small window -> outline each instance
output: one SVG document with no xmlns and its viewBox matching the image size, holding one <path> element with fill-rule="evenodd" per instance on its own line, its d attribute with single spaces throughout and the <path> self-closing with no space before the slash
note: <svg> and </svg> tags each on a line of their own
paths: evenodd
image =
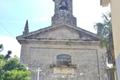
<svg viewBox="0 0 120 80">
<path fill-rule="evenodd" d="M 71 63 L 71 56 L 67 54 L 61 54 L 57 56 L 57 64 L 60 65 L 70 65 Z"/>
</svg>

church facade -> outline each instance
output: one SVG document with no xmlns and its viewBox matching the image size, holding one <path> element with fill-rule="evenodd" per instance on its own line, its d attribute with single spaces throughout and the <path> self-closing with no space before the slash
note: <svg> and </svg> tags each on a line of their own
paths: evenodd
<svg viewBox="0 0 120 80">
<path fill-rule="evenodd" d="M 53 17 L 52 18 L 52 25 L 48 27 L 42 29 L 36 30 L 38 31 L 29 32 L 28 21 L 26 23 L 25 28 L 23 34 L 17 37 L 17 39 L 21 45 L 21 62 L 27 65 L 32 74 L 31 75 L 32 80 L 108 80 L 107 75 L 105 61 L 106 54 L 105 53 L 105 49 L 101 48 L 99 39 L 96 34 L 90 32 L 80 28 L 76 26 L 76 19 L 73 15 L 72 6 L 72 0 L 53 0 L 55 4 L 55 13 Z"/>
</svg>

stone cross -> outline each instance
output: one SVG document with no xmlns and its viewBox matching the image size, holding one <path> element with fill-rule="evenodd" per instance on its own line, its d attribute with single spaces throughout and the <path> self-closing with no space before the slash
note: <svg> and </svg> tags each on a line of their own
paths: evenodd
<svg viewBox="0 0 120 80">
<path fill-rule="evenodd" d="M 36 69 L 37 73 L 37 80 L 39 80 L 39 76 L 41 71 L 42 71 L 40 67 L 38 67 L 37 71 Z"/>
</svg>

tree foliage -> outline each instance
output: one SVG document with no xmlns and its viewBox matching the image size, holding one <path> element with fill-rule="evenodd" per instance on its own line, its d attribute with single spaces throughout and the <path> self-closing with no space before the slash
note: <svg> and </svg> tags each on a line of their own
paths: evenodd
<svg viewBox="0 0 120 80">
<path fill-rule="evenodd" d="M 27 70 L 26 69 L 24 65 L 20 63 L 19 59 L 17 57 L 6 59 L 5 56 L 1 55 L 0 55 L 0 80 L 31 80 L 30 77 L 30 72 Z"/>
<path fill-rule="evenodd" d="M 108 48 L 109 47 L 113 48 L 113 44 L 112 33 L 112 27 L 111 18 L 111 14 L 110 13 L 108 14 L 103 14 L 103 22 L 101 23 L 96 23 L 95 27 L 97 28 L 97 34 L 99 37 L 101 41 L 101 46 L 104 47 Z"/>
<path fill-rule="evenodd" d="M 5 78 L 4 76 L 3 80 L 30 80 L 29 73 L 30 72 L 22 70 L 18 70 L 12 69 L 14 70 L 8 71 L 4 74 Z"/>
<path fill-rule="evenodd" d="M 21 64 L 20 64 L 19 60 L 15 57 L 16 58 L 12 58 L 8 60 L 6 64 L 5 64 L 3 68 L 5 71 L 9 70 L 9 71 L 14 69 L 19 70 L 25 70 L 25 66 Z"/>
<path fill-rule="evenodd" d="M 107 14 L 103 14 L 103 23 L 98 23 L 95 25 L 97 29 L 97 33 L 101 41 L 101 45 L 102 47 L 106 47 L 107 51 L 108 62 L 113 63 L 115 63 L 114 58 L 114 52 L 113 41 L 112 28 L 111 18 L 111 14 L 109 13 Z"/>
<path fill-rule="evenodd" d="M 112 64 L 114 65 L 112 66 L 115 66 L 114 49 L 113 46 L 113 42 L 112 27 L 111 18 L 111 14 L 110 13 L 106 15 L 104 13 L 103 16 L 103 23 L 98 23 L 95 25 L 97 29 L 97 33 L 99 38 L 100 38 L 101 42 L 101 46 L 104 47 L 106 47 L 107 53 L 106 51 L 106 55 L 107 63 Z M 113 67 L 109 68 L 108 72 L 108 76 L 110 80 L 115 80 L 114 73 L 114 67 Z"/>
</svg>

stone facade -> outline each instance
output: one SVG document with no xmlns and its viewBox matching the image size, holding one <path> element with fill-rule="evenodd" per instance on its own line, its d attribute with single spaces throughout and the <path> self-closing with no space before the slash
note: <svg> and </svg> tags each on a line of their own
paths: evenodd
<svg viewBox="0 0 120 80">
<path fill-rule="evenodd" d="M 60 22 L 57 19 L 54 25 L 54 19 L 53 22 L 52 26 L 38 30 L 33 32 L 29 32 L 28 25 L 25 25 L 26 29 L 25 27 L 24 33 L 27 33 L 17 37 L 17 39 L 22 46 L 21 49 L 21 62 L 27 65 L 29 69 L 32 73 L 31 78 L 32 76 L 32 80 L 107 80 L 106 68 L 105 63 L 105 49 L 101 48 L 99 39 L 95 34 L 85 30 L 75 26 L 77 25 L 71 23 L 69 24 L 64 21 L 66 23 L 62 24 L 56 24 Z M 61 9 L 63 9 L 68 10 L 69 14 L 72 14 L 72 5 L 70 5 L 72 2 L 72 0 L 54 0 L 54 1 L 56 5 L 55 7 L 58 7 L 57 3 L 59 3 L 59 1 L 68 1 L 64 3 L 69 5 L 66 6 L 68 6 L 66 9 L 64 5 Z M 59 10 L 55 10 L 55 16 L 58 12 L 60 15 Z M 70 19 L 68 22 L 73 20 L 73 22 L 76 23 L 74 20 L 75 19 Z M 67 17 L 68 19 L 70 18 L 68 17 Z"/>
<path fill-rule="evenodd" d="M 17 38 L 22 45 L 21 56 L 21 62 L 28 65 L 30 69 L 33 73 L 33 80 L 37 80 L 37 73 L 36 69 L 40 67 L 43 71 L 41 72 L 40 77 L 45 80 L 53 80 L 53 78 L 57 78 L 54 76 L 59 75 L 54 73 L 54 69 L 57 67 L 51 67 L 51 65 L 57 65 L 57 58 L 56 60 L 57 55 L 63 54 L 67 54 L 71 56 L 72 64 L 73 65 L 75 65 L 75 68 L 71 68 L 70 70 L 74 70 L 74 74 L 72 71 L 74 77 L 70 77 L 68 76 L 70 80 L 74 79 L 79 80 L 77 79 L 86 80 L 106 80 L 106 76 L 105 67 L 106 69 L 105 62 L 105 50 L 100 47 L 99 44 L 100 46 L 98 39 L 87 31 L 77 31 L 77 29 L 72 28 L 68 26 L 62 26 L 64 25 L 56 27 L 51 27 L 48 29 L 39 30 L 37 31 L 24 36 L 21 36 L 17 37 Z M 79 33 L 83 32 L 82 33 L 82 34 Z M 68 66 L 67 68 L 69 68 Z"/>
</svg>

